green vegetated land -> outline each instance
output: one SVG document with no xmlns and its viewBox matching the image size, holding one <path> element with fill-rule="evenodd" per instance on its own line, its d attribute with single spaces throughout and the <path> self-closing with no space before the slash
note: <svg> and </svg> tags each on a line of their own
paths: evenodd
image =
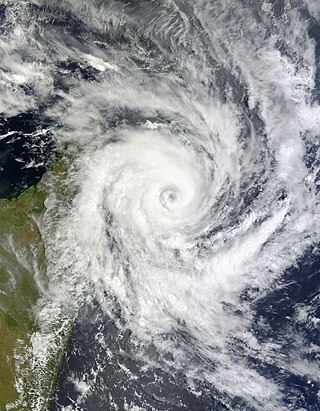
<svg viewBox="0 0 320 411">
<path fill-rule="evenodd" d="M 27 358 L 28 354 L 26 349 L 30 344 L 29 340 L 30 336 L 37 328 L 32 310 L 38 298 L 38 291 L 35 280 L 36 276 L 45 276 L 45 257 L 44 248 L 36 220 L 40 218 L 44 211 L 44 202 L 46 195 L 44 185 L 40 183 L 35 187 L 31 187 L 17 198 L 9 200 L 0 200 L 0 337 L 0 410 L 5 410 L 7 404 L 11 403 L 18 399 L 18 394 L 15 387 L 16 370 L 15 357 L 20 356 Z M 28 381 L 21 381 L 20 384 L 25 385 Z"/>
<path fill-rule="evenodd" d="M 45 212 L 45 201 L 48 191 L 48 179 L 46 175 L 37 185 L 31 187 L 16 198 L 0 200 L 0 410 L 29 411 L 30 398 L 28 393 L 32 392 L 32 378 L 29 372 L 31 354 L 30 350 L 31 346 L 30 337 L 38 328 L 35 316 L 34 308 L 40 295 L 37 280 L 46 283 L 46 267 L 45 248 L 38 224 Z M 58 197 L 70 200 L 70 193 L 66 193 L 62 183 L 67 173 L 67 161 L 63 154 L 58 155 L 49 172 L 50 176 L 50 187 L 56 191 Z M 17 388 L 25 393 L 24 404 L 17 402 L 19 395 Z"/>
</svg>

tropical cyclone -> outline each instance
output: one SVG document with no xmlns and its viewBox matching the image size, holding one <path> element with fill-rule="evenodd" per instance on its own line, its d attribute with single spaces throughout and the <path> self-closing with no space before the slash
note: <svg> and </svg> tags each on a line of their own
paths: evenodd
<svg viewBox="0 0 320 411">
<path fill-rule="evenodd" d="M 69 164 L 57 180 L 54 170 L 48 170 L 45 210 L 40 226 L 46 257 L 46 279 L 37 283 L 40 295 L 33 308 L 38 327 L 31 336 L 33 375 L 39 376 L 31 395 L 30 409 L 43 410 L 51 399 L 50 385 L 55 391 L 51 409 L 141 409 L 145 410 L 216 409 L 285 410 L 293 408 L 316 410 L 318 384 L 317 302 L 319 297 L 315 273 L 319 239 L 319 98 L 319 37 L 319 7 L 312 1 L 255 2 L 191 1 L 128 2 L 116 1 L 45 0 L 32 2 L 4 3 L 2 42 L 4 50 L 2 86 L 10 97 L 2 107 L 7 117 L 29 110 L 40 110 L 40 120 L 49 125 L 57 148 L 62 148 Z M 55 390 L 50 363 L 60 357 L 71 335 L 69 357 L 62 365 Z M 290 284 L 294 284 L 302 293 L 292 291 Z"/>
</svg>

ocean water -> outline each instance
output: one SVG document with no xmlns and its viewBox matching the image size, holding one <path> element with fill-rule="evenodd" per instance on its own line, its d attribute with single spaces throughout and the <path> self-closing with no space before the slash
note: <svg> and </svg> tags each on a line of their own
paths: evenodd
<svg viewBox="0 0 320 411">
<path fill-rule="evenodd" d="M 46 202 L 47 212 L 40 228 L 46 247 L 48 286 L 40 287 L 42 295 L 35 309 L 40 330 L 32 336 L 34 367 L 39 378 L 39 388 L 48 368 L 47 359 L 61 348 L 65 348 L 49 410 L 173 410 L 228 410 L 267 411 L 320 409 L 319 362 L 319 292 L 320 278 L 319 175 L 320 5 L 316 0 L 258 1 L 239 0 L 149 1 L 55 0 L 7 1 L 1 3 L 1 47 L 0 108 L 7 128 L 0 139 L 0 149 L 12 183 L 0 179 L 2 190 L 10 195 L 41 176 L 50 152 L 62 150 L 73 160 L 63 185 L 73 196 L 67 207 L 52 187 Z M 26 153 L 31 170 L 39 170 L 29 178 L 21 168 L 22 153 L 10 151 L 19 172 L 10 167 L 7 138 L 17 135 L 16 150 L 30 140 Z M 74 326 L 67 347 L 62 337 L 72 321 Z M 43 410 L 40 388 L 32 409 Z M 25 119 L 16 127 L 15 119 Z"/>
</svg>

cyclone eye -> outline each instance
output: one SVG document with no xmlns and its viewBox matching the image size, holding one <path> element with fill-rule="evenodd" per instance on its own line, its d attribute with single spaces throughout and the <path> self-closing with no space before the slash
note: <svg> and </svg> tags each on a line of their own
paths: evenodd
<svg viewBox="0 0 320 411">
<path fill-rule="evenodd" d="M 172 189 L 166 189 L 161 192 L 159 197 L 161 205 L 165 208 L 170 209 L 178 199 L 178 195 L 176 191 Z"/>
</svg>

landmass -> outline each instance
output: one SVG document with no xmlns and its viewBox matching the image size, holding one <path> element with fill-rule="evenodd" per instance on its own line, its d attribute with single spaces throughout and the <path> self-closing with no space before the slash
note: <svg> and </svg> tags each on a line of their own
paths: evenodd
<svg viewBox="0 0 320 411">
<path fill-rule="evenodd" d="M 43 402 L 48 406 L 62 354 L 61 350 L 50 362 L 50 369 L 45 373 L 50 377 L 42 383 L 41 393 L 37 393 L 39 381 L 33 374 L 31 336 L 40 329 L 34 309 L 41 295 L 41 287 L 47 287 L 45 246 L 39 227 L 46 211 L 45 201 L 49 190 L 54 190 L 57 196 L 67 201 L 70 197 L 65 193 L 63 181 L 67 173 L 69 160 L 64 153 L 57 153 L 51 167 L 38 184 L 31 187 L 14 199 L 0 199 L 0 336 L 0 384 L 1 388 L 0 403 L 0 410 L 31 410 L 35 395 L 44 395 Z M 67 343 L 68 336 L 64 339 Z"/>
</svg>

